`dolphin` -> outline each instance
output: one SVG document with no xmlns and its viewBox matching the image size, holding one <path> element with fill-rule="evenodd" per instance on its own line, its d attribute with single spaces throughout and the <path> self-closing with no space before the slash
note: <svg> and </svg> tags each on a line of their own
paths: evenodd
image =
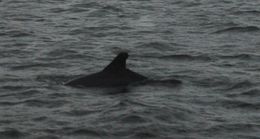
<svg viewBox="0 0 260 139">
<path fill-rule="evenodd" d="M 109 65 L 105 67 L 102 71 L 72 80 L 65 84 L 66 85 L 74 87 L 107 87 L 126 86 L 135 83 L 144 81 L 148 79 L 148 78 L 133 71 L 132 71 L 126 67 L 126 61 L 128 57 L 128 53 L 126 52 L 121 52 L 115 57 Z"/>
</svg>

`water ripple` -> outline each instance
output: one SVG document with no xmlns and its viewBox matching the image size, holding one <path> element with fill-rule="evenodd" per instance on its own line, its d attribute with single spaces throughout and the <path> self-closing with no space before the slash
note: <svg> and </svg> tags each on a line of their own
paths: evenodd
<svg viewBox="0 0 260 139">
<path fill-rule="evenodd" d="M 228 94 L 227 96 L 230 97 L 254 97 L 252 98 L 260 96 L 260 89 L 249 89 L 249 90 L 241 92 Z"/>
<path fill-rule="evenodd" d="M 235 59 L 250 60 L 260 60 L 260 55 L 254 54 L 247 54 L 243 53 L 245 54 L 238 54 L 230 55 L 226 55 L 220 56 L 221 58 L 226 59 Z"/>
<path fill-rule="evenodd" d="M 99 112 L 101 111 L 99 110 L 71 110 L 73 111 L 65 112 L 64 113 L 65 115 L 78 117 L 85 116 Z"/>
<path fill-rule="evenodd" d="M 81 129 L 73 129 L 73 130 L 68 132 L 69 135 L 76 135 L 77 136 L 82 135 L 96 137 L 100 137 L 100 135 L 102 135 L 100 131 L 96 131 L 92 129 L 88 129 L 85 128 Z"/>
<path fill-rule="evenodd" d="M 231 27 L 224 29 L 219 30 L 214 32 L 215 33 L 236 33 L 251 32 L 256 32 L 260 30 L 260 28 L 256 26 L 248 26 L 244 27 Z"/>
<path fill-rule="evenodd" d="M 223 101 L 221 102 L 223 106 L 229 109 L 233 109 L 237 108 L 241 109 L 254 110 L 259 110 L 260 108 L 260 103 L 256 102 L 257 103 L 252 102 L 248 102 L 239 100 L 225 100 L 227 101 Z"/>
<path fill-rule="evenodd" d="M 24 104 L 31 107 L 42 107 L 51 108 L 55 108 L 63 106 L 69 102 L 70 101 L 60 100 L 47 100 L 33 99 L 29 99 L 31 100 L 26 100 L 22 102 L 19 103 Z"/>
<path fill-rule="evenodd" d="M 28 37 L 33 35 L 33 33 L 32 32 L 28 32 L 17 30 L 10 30 L 12 31 L 8 31 L 0 33 L 0 36 L 7 36 L 16 38 L 19 37 Z"/>
</svg>

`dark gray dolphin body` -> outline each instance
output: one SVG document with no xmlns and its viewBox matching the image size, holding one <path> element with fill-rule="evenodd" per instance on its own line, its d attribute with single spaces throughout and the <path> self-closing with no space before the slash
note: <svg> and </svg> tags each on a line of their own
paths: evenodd
<svg viewBox="0 0 260 139">
<path fill-rule="evenodd" d="M 128 57 L 128 53 L 124 52 L 121 52 L 116 56 L 110 64 L 101 71 L 96 73 L 85 76 L 71 81 L 65 84 L 65 85 L 77 87 L 109 87 L 122 86 L 126 86 L 130 84 L 143 81 L 148 79 L 146 77 L 141 75 L 126 68 L 126 61 Z"/>
</svg>

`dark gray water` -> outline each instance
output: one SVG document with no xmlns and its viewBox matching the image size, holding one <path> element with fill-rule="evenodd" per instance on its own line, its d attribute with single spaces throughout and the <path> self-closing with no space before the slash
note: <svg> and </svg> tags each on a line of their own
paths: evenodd
<svg viewBox="0 0 260 139">
<path fill-rule="evenodd" d="M 0 139 L 78 139 L 95 138 L 99 139 L 116 138 L 142 139 L 146 138 L 179 139 L 229 139 L 233 138 L 246 139 L 260 139 L 260 133 L 260 16 L 260 0 L 191 0 L 187 1 L 179 0 L 84 0 L 0 0 Z M 128 67 L 135 71 L 153 79 L 178 79 L 184 82 L 179 87 L 172 84 L 149 84 L 121 89 L 93 89 L 79 89 L 63 86 L 63 83 L 76 77 L 101 70 L 121 50 L 129 51 Z"/>
</svg>

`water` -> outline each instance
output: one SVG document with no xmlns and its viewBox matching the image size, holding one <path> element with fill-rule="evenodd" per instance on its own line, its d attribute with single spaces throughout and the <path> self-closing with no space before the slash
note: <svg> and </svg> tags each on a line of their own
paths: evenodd
<svg viewBox="0 0 260 139">
<path fill-rule="evenodd" d="M 256 0 L 191 0 L 187 1 L 175 0 L 166 0 L 162 1 L 152 0 L 112 0 L 108 1 L 96 0 L 0 0 L 0 138 L 7 139 L 45 139 L 126 138 L 148 138 L 179 139 L 183 138 L 206 139 L 234 138 L 247 139 L 260 139 L 260 63 L 260 2 Z M 129 51 L 128 68 L 153 79 L 179 79 L 184 83 L 178 87 L 171 84 L 149 84 L 132 87 L 105 89 L 100 88 L 80 89 L 63 86 L 63 83 L 76 77 L 99 71 L 111 61 L 117 52 L 122 50 Z"/>
</svg>

